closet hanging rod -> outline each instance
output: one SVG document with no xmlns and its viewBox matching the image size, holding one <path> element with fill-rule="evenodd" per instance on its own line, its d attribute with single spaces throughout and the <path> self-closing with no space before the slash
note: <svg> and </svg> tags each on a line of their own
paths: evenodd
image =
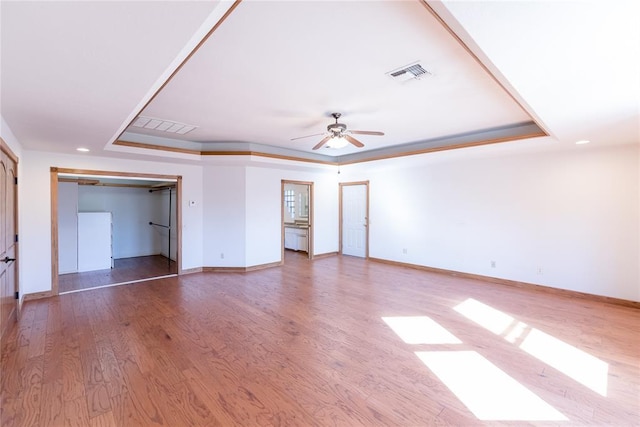
<svg viewBox="0 0 640 427">
<path fill-rule="evenodd" d="M 168 229 L 172 228 L 170 226 L 154 223 L 150 221 L 149 224 L 150 225 L 156 226 L 164 228 L 168 228 Z"/>
<path fill-rule="evenodd" d="M 162 187 L 150 189 L 148 191 L 151 193 L 158 191 L 172 190 L 175 189 L 175 185 L 173 185 L 169 186 Z"/>
</svg>

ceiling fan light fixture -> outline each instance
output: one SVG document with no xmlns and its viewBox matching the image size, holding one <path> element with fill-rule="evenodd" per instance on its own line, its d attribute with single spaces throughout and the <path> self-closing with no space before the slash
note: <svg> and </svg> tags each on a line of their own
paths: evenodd
<svg viewBox="0 0 640 427">
<path fill-rule="evenodd" d="M 335 119 L 335 122 L 327 126 L 327 132 L 322 134 L 309 135 L 304 137 L 292 138 L 292 140 L 322 135 L 324 136 L 311 150 L 317 150 L 323 147 L 338 149 L 343 148 L 349 144 L 351 144 L 358 148 L 364 147 L 363 143 L 349 134 L 376 135 L 382 136 L 385 133 L 377 131 L 349 130 L 348 132 L 346 124 L 338 123 L 338 120 L 342 114 L 337 112 L 330 115 Z"/>
<path fill-rule="evenodd" d="M 332 137 L 328 142 L 326 146 L 330 148 L 336 149 L 340 149 L 346 147 L 349 143 L 345 138 L 340 135 L 338 136 Z"/>
</svg>

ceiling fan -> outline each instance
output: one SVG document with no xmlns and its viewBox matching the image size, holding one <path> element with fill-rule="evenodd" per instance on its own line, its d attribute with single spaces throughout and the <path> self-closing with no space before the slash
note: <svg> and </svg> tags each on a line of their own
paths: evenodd
<svg viewBox="0 0 640 427">
<path fill-rule="evenodd" d="M 348 130 L 346 125 L 342 123 L 338 123 L 338 119 L 341 117 L 341 113 L 332 113 L 331 115 L 335 120 L 335 122 L 327 126 L 327 132 L 299 137 L 290 139 L 295 140 L 309 137 L 325 135 L 325 136 L 317 145 L 313 147 L 313 150 L 317 150 L 326 144 L 329 148 L 341 148 L 350 143 L 359 148 L 364 147 L 363 143 L 351 136 L 351 134 L 368 135 L 374 135 L 383 136 L 384 132 L 374 131 L 370 131 Z"/>
</svg>

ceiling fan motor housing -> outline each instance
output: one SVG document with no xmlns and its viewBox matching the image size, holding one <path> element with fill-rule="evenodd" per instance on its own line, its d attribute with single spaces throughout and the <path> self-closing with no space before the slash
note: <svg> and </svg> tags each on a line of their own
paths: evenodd
<svg viewBox="0 0 640 427">
<path fill-rule="evenodd" d="M 327 126 L 327 131 L 334 135 L 340 134 L 346 131 L 346 125 L 341 123 L 335 123 Z"/>
</svg>

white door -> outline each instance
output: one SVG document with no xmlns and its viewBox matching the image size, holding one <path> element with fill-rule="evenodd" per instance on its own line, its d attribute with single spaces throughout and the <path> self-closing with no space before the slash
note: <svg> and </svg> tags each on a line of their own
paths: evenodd
<svg viewBox="0 0 640 427">
<path fill-rule="evenodd" d="M 367 256 L 367 223 L 368 219 L 367 204 L 367 184 L 359 184 L 355 185 L 342 185 L 342 254 L 355 256 L 363 258 Z"/>
<path fill-rule="evenodd" d="M 5 150 L 3 140 L 0 152 L 0 341 L 2 341 L 10 325 L 17 320 L 17 295 L 18 287 L 16 259 L 18 254 L 18 247 L 16 231 L 17 205 L 16 201 L 17 189 L 17 163 Z"/>
</svg>

